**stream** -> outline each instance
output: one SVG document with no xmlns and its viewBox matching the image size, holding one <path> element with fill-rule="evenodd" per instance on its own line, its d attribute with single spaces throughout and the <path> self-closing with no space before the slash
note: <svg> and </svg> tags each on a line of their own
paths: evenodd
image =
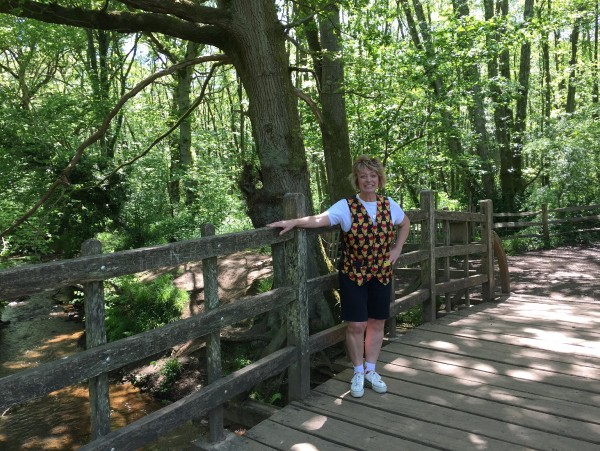
<svg viewBox="0 0 600 451">
<path fill-rule="evenodd" d="M 77 342 L 83 335 L 83 326 L 81 322 L 69 321 L 64 309 L 53 300 L 51 294 L 42 293 L 21 301 L 12 302 L 3 311 L 1 320 L 11 323 L 0 328 L 0 378 L 23 370 L 82 351 Z M 0 413 L 0 450 L 70 450 L 79 448 L 90 440 L 89 404 L 87 382 L 56 391 L 46 396 L 12 408 Z M 111 429 L 122 427 L 163 406 L 160 402 L 128 383 L 110 383 Z"/>
</svg>

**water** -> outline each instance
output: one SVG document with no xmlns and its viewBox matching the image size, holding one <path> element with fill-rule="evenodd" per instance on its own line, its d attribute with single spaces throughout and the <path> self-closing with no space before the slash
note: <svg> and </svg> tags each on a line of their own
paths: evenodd
<svg viewBox="0 0 600 451">
<path fill-rule="evenodd" d="M 57 305 L 48 294 L 38 294 L 25 301 L 11 303 L 3 312 L 2 320 L 12 322 L 8 326 L 0 328 L 0 378 L 80 351 L 77 343 L 83 335 L 83 324 L 67 320 L 67 316 L 62 307 Z M 63 389 L 0 413 L 0 450 L 71 450 L 79 448 L 90 440 L 89 400 L 86 383 Z M 162 407 L 161 403 L 129 384 L 112 383 L 110 389 L 111 429 L 122 427 Z"/>
</svg>

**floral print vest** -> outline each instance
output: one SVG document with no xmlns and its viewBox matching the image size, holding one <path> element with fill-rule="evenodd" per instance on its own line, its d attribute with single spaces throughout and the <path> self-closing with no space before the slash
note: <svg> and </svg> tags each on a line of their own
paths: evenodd
<svg viewBox="0 0 600 451">
<path fill-rule="evenodd" d="M 345 274 L 359 286 L 375 277 L 383 284 L 387 284 L 391 280 L 392 270 L 389 259 L 390 248 L 395 236 L 394 227 L 392 223 L 389 199 L 377 195 L 377 211 L 375 225 L 357 196 L 347 199 L 352 219 L 350 231 L 341 233 L 342 247 L 342 253 L 340 265 L 340 271 Z"/>
</svg>

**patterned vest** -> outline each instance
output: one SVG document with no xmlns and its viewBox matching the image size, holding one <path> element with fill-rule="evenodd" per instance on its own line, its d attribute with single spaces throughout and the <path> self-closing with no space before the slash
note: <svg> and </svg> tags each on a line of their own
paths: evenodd
<svg viewBox="0 0 600 451">
<path fill-rule="evenodd" d="M 362 204 L 357 197 L 347 199 L 352 219 L 350 231 L 341 233 L 342 245 L 342 253 L 340 265 L 340 271 L 345 274 L 359 286 L 375 277 L 383 284 L 388 284 L 391 278 L 392 268 L 389 261 L 390 248 L 395 236 L 394 227 L 392 223 L 389 199 L 377 195 L 377 206 L 376 221 L 374 225 L 371 218 Z"/>
</svg>

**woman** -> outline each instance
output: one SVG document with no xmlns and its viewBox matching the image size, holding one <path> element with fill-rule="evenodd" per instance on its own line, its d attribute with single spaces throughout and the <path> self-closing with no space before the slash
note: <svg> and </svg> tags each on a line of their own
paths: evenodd
<svg viewBox="0 0 600 451">
<path fill-rule="evenodd" d="M 365 384 L 378 393 L 385 393 L 388 387 L 376 371 L 376 365 L 383 341 L 385 321 L 389 316 L 391 295 L 391 282 L 393 267 L 401 252 L 410 230 L 410 221 L 395 201 L 377 194 L 377 190 L 385 185 L 386 178 L 382 163 L 376 158 L 370 158 L 364 155 L 357 158 L 353 165 L 351 180 L 358 194 L 352 198 L 340 200 L 323 213 L 317 215 L 274 222 L 266 226 L 282 228 L 281 235 L 296 227 L 309 228 L 327 227 L 340 224 L 342 231 L 342 253 L 340 261 L 339 281 L 342 319 L 347 322 L 346 345 L 354 370 L 350 392 L 353 397 L 363 397 Z M 395 225 L 399 225 L 399 234 L 395 240 Z"/>
</svg>

